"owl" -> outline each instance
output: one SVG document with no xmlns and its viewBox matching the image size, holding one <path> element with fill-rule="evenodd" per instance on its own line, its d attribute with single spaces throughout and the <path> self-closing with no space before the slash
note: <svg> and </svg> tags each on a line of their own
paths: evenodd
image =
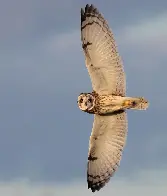
<svg viewBox="0 0 167 196">
<path fill-rule="evenodd" d="M 83 51 L 84 53 L 86 66 L 92 83 L 92 93 L 81 93 L 78 97 L 77 101 L 79 109 L 90 114 L 94 114 L 94 121 L 89 143 L 89 147 L 87 167 L 87 177 L 88 189 L 90 188 L 92 192 L 99 191 L 110 179 L 119 166 L 126 141 L 127 133 L 127 118 L 126 111 L 127 109 L 144 110 L 148 108 L 149 104 L 145 98 L 141 97 L 126 97 L 126 84 L 125 75 L 120 55 L 119 55 L 112 31 L 110 29 L 107 22 L 102 15 L 94 5 L 88 5 L 87 3 L 85 9 L 81 9 L 81 38 Z"/>
</svg>

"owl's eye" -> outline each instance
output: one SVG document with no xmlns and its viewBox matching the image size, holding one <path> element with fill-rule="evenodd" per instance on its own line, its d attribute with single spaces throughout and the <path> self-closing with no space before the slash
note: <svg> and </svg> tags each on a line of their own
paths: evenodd
<svg viewBox="0 0 167 196">
<path fill-rule="evenodd" d="M 91 102 L 93 100 L 90 98 L 89 97 L 88 102 Z"/>
<path fill-rule="evenodd" d="M 83 103 L 83 99 L 81 97 L 80 102 L 81 103 Z"/>
</svg>

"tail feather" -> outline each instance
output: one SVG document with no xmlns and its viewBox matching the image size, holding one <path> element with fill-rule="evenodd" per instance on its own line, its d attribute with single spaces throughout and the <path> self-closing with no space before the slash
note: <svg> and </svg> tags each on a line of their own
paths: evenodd
<svg viewBox="0 0 167 196">
<path fill-rule="evenodd" d="M 146 110 L 148 108 L 149 104 L 149 103 L 145 98 L 141 97 L 135 98 L 128 97 L 124 100 L 123 105 L 124 107 L 128 109 L 142 110 Z"/>
</svg>

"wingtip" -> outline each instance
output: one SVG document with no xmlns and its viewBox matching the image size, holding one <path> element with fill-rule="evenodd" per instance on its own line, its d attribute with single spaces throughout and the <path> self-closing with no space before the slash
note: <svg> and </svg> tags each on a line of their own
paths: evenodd
<svg viewBox="0 0 167 196">
<path fill-rule="evenodd" d="M 101 189 L 105 186 L 107 182 L 101 183 L 97 183 L 93 184 L 93 182 L 89 181 L 88 184 L 88 189 L 90 189 L 93 193 L 97 191 L 101 191 L 99 190 Z"/>
<path fill-rule="evenodd" d="M 86 5 L 83 9 L 82 7 L 81 10 L 82 14 L 86 13 L 90 13 L 95 11 L 96 10 L 98 9 L 93 5 L 95 4 L 89 4 L 91 5 L 87 4 Z"/>
<path fill-rule="evenodd" d="M 87 181 L 88 189 L 89 189 L 93 192 L 99 191 L 101 189 L 109 182 L 110 178 L 110 176 L 107 176 L 109 177 L 104 180 L 97 181 L 96 179 L 96 183 L 94 180 L 90 180 L 89 177 L 92 176 L 87 173 Z"/>
</svg>

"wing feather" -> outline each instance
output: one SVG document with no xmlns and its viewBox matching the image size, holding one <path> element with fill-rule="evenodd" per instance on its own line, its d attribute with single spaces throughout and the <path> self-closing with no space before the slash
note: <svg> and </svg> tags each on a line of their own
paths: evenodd
<svg viewBox="0 0 167 196">
<path fill-rule="evenodd" d="M 81 35 L 82 45 L 85 56 L 86 65 L 91 79 L 93 90 L 100 94 L 111 94 L 120 95 L 124 96 L 126 89 L 125 80 L 125 76 L 122 63 L 121 58 L 118 53 L 116 44 L 112 33 L 106 21 L 99 11 L 92 5 L 86 5 L 85 10 L 81 9 Z"/>
<path fill-rule="evenodd" d="M 117 169 L 121 160 L 122 152 L 126 142 L 127 130 L 127 119 L 126 112 L 124 111 L 120 111 L 116 113 L 113 113 L 115 114 L 105 116 L 95 115 L 94 120 L 94 122 L 89 144 L 88 162 L 87 169 L 87 176 L 88 188 L 91 188 L 92 191 L 100 190 L 110 179 L 110 178 L 114 173 Z"/>
</svg>

